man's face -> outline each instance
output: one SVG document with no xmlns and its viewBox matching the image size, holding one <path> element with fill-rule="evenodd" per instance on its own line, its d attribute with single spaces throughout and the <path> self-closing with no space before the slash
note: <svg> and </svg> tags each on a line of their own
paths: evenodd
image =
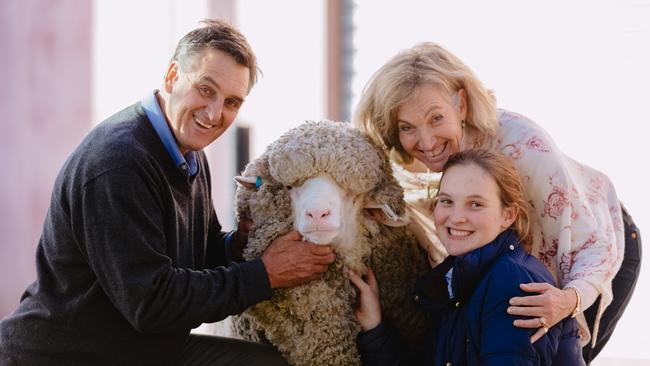
<svg viewBox="0 0 650 366">
<path fill-rule="evenodd" d="M 165 79 L 165 91 L 170 95 L 164 106 L 164 112 L 182 154 L 203 149 L 220 136 L 234 121 L 248 91 L 249 81 L 249 71 L 247 67 L 239 64 L 230 56 L 223 52 L 211 48 L 207 48 L 199 53 L 189 56 L 181 68 L 178 62 L 170 64 Z"/>
</svg>

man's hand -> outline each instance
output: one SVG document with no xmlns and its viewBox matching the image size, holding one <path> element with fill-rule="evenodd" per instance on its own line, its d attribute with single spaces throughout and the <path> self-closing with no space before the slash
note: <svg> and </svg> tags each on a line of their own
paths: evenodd
<svg viewBox="0 0 650 366">
<path fill-rule="evenodd" d="M 381 321 L 381 311 L 378 285 L 372 269 L 368 268 L 367 283 L 351 269 L 348 276 L 352 282 L 360 291 L 359 298 L 359 304 L 357 309 L 355 309 L 355 316 L 364 332 L 372 329 L 378 326 Z"/>
<path fill-rule="evenodd" d="M 313 244 L 309 242 L 301 241 L 301 236 L 297 231 L 293 231 L 274 240 L 268 247 L 263 254 L 261 258 L 266 268 L 270 282 L 271 288 L 290 287 L 305 283 L 312 280 L 320 277 L 327 271 L 328 265 L 334 261 L 336 257 L 330 246 Z"/>
</svg>

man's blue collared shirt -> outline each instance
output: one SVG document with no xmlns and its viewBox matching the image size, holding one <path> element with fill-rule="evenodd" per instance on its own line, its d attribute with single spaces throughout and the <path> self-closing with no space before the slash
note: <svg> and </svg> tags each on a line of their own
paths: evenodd
<svg viewBox="0 0 650 366">
<path fill-rule="evenodd" d="M 141 103 L 146 114 L 160 138 L 167 151 L 172 158 L 176 166 L 184 173 L 188 176 L 194 176 L 198 171 L 198 166 L 196 158 L 196 152 L 190 151 L 184 156 L 182 155 L 170 128 L 161 110 L 156 97 L 157 89 L 144 98 Z M 232 262 L 231 246 L 231 242 L 234 234 L 234 230 L 226 235 L 224 246 L 225 244 L 226 260 Z"/>
<path fill-rule="evenodd" d="M 188 176 L 194 176 L 198 171 L 198 166 L 196 158 L 196 152 L 190 151 L 183 157 L 170 128 L 168 125 L 165 117 L 161 110 L 156 97 L 157 90 L 154 90 L 151 94 L 147 95 L 141 102 L 143 108 L 166 149 L 177 167 Z"/>
</svg>

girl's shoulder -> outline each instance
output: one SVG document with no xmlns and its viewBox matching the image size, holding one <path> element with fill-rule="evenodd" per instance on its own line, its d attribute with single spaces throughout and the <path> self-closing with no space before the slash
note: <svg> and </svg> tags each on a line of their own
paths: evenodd
<svg viewBox="0 0 650 366">
<path fill-rule="evenodd" d="M 514 251 L 502 254 L 485 274 L 482 282 L 484 286 L 489 287 L 489 292 L 496 296 L 500 294 L 519 296 L 522 292 L 519 287 L 520 284 L 534 282 L 546 282 L 555 285 L 555 282 L 551 273 L 538 259 L 527 253 L 521 248 L 516 248 Z"/>
</svg>

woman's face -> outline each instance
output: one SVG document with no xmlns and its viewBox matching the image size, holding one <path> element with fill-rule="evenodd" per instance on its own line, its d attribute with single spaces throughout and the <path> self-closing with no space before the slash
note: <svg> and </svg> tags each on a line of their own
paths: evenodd
<svg viewBox="0 0 650 366">
<path fill-rule="evenodd" d="M 494 178 L 480 167 L 473 163 L 465 165 L 456 165 L 448 169 L 443 175 L 434 212 L 434 220 L 438 236 L 450 255 L 458 256 L 467 253 L 492 241 L 503 231 L 509 227 L 515 221 L 517 210 L 512 207 L 504 207 L 501 201 L 498 186 Z"/>
<path fill-rule="evenodd" d="M 431 171 L 440 172 L 451 154 L 461 151 L 461 143 L 463 136 L 461 121 L 465 119 L 466 113 L 466 98 L 464 89 L 453 95 L 441 89 L 431 85 L 423 85 L 417 89 L 414 95 L 399 106 L 397 112 L 397 125 L 400 142 L 406 153 L 424 163 Z"/>
</svg>

